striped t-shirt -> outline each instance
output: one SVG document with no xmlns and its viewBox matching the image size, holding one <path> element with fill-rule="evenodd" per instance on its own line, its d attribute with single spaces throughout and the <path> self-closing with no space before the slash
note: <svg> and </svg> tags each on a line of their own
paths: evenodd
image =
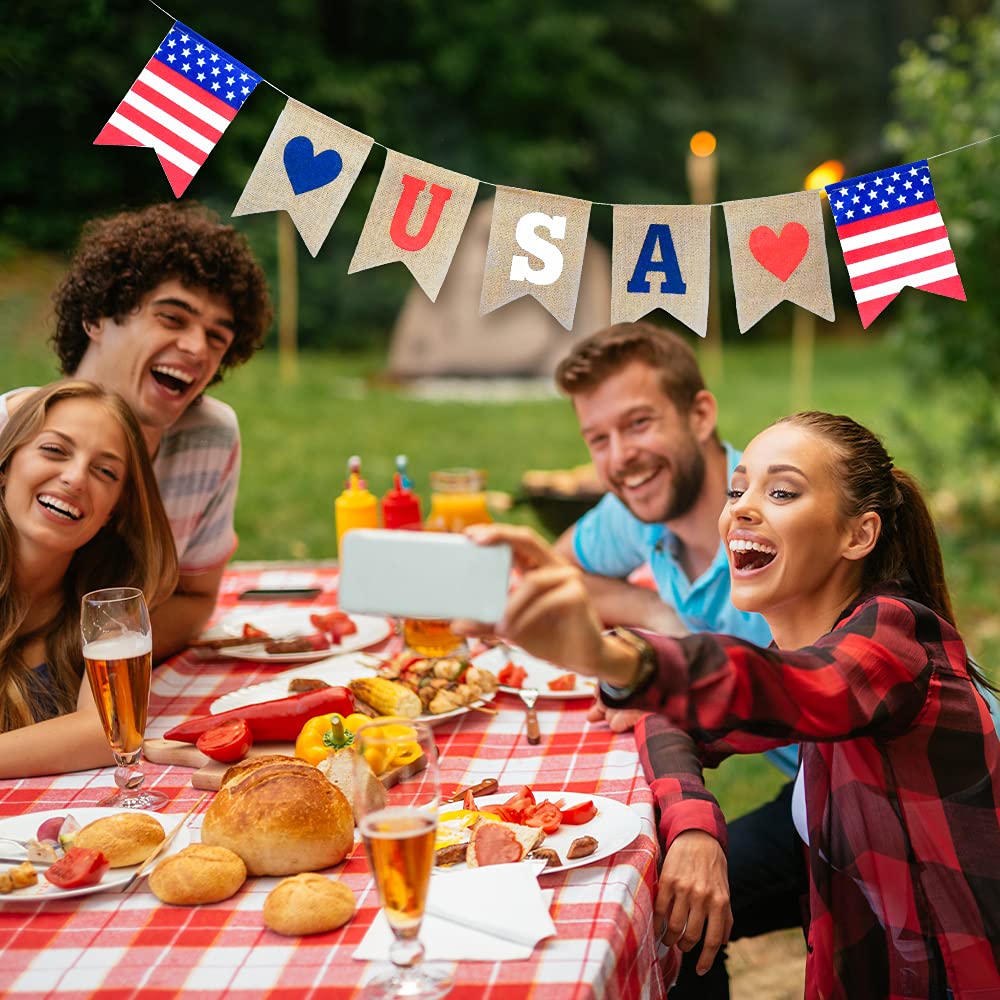
<svg viewBox="0 0 1000 1000">
<path fill-rule="evenodd" d="M 237 416 L 230 406 L 216 399 L 206 396 L 192 406 L 164 433 L 153 462 L 154 471 L 175 541 L 181 574 L 189 575 L 203 574 L 225 563 L 236 547 L 234 516 L 240 468 L 240 438 Z M 26 389 L 16 389 L 0 396 L 0 430 L 8 419 L 7 398 Z"/>
</svg>

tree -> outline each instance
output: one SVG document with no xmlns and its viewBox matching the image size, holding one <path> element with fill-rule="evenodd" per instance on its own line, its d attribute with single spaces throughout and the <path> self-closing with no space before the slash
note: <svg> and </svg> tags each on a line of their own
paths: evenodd
<svg viewBox="0 0 1000 1000">
<path fill-rule="evenodd" d="M 1000 139 L 931 160 L 930 166 L 937 196 L 970 302 L 960 306 L 926 295 L 907 294 L 896 333 L 919 392 L 931 391 L 935 376 L 951 376 L 963 380 L 969 427 L 967 446 L 1000 453 L 1000 407 L 996 391 L 1000 381 L 1000 297 L 995 290 L 995 266 L 1000 254 L 1000 202 L 995 181 L 1000 173 Z M 894 72 L 897 118 L 887 130 L 887 140 L 899 153 L 902 162 L 961 147 L 1000 133 L 1000 0 L 994 0 L 991 12 L 963 22 L 944 17 L 924 44 L 905 44 L 903 61 Z"/>
</svg>

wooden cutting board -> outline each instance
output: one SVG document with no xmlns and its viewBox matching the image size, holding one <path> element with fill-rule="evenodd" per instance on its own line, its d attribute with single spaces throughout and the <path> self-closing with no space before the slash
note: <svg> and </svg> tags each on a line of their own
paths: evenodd
<svg viewBox="0 0 1000 1000">
<path fill-rule="evenodd" d="M 234 764 L 212 761 L 192 744 L 159 738 L 144 740 L 143 756 L 152 763 L 175 765 L 194 768 L 190 782 L 194 788 L 207 791 L 219 791 L 225 772 Z M 294 756 L 294 743 L 260 743 L 254 745 L 244 759 L 250 759 L 272 754 Z M 387 771 L 380 779 L 386 788 L 426 767 L 426 762 L 422 756 L 417 762 Z"/>
</svg>

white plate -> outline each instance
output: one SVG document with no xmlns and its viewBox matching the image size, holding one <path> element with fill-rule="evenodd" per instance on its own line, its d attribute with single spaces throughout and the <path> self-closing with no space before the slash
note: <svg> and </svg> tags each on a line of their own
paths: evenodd
<svg viewBox="0 0 1000 1000">
<path fill-rule="evenodd" d="M 315 606 L 268 605 L 242 607 L 231 612 L 203 634 L 203 638 L 241 637 L 244 624 L 249 623 L 276 639 L 314 633 L 318 631 L 310 622 L 310 615 L 330 613 L 334 608 Z M 216 652 L 223 656 L 262 663 L 289 663 L 321 659 L 365 648 L 381 641 L 391 633 L 392 623 L 384 617 L 357 614 L 350 616 L 358 631 L 344 637 L 340 643 L 324 650 L 288 653 L 267 653 L 261 644 L 225 648 Z"/>
<path fill-rule="evenodd" d="M 236 690 L 219 697 L 210 706 L 210 713 L 215 714 L 289 696 L 288 683 L 292 678 L 301 677 L 319 679 L 329 684 L 346 686 L 351 679 L 379 676 L 377 669 L 370 665 L 370 658 L 362 653 L 353 653 L 334 657 L 281 673 L 269 681 Z M 473 709 L 463 707 L 435 715 L 425 713 L 418 717 L 422 721 L 433 724 L 467 713 Z M 489 692 L 478 704 L 495 699 L 495 692 Z"/>
<path fill-rule="evenodd" d="M 574 672 L 559 667 L 547 661 L 537 658 L 515 646 L 495 647 L 473 657 L 475 663 L 498 675 L 509 661 L 526 670 L 527 674 L 523 687 L 533 687 L 537 689 L 539 698 L 578 699 L 582 698 L 593 699 L 596 689 L 596 681 L 576 674 L 576 687 L 571 690 L 552 690 L 547 687 L 549 682 L 568 673 Z M 521 689 L 501 684 L 500 689 L 504 691 L 517 694 Z"/>
<path fill-rule="evenodd" d="M 183 817 L 143 810 L 120 810 L 95 807 L 82 807 L 70 806 L 64 809 L 39 811 L 0 820 L 0 836 L 24 840 L 34 838 L 41 823 L 50 818 L 72 815 L 83 827 L 96 820 L 122 812 L 133 814 L 142 813 L 154 817 L 163 827 L 167 836 Z M 61 889 L 46 881 L 43 873 L 48 866 L 36 866 L 39 883 L 0 896 L 0 904 L 16 902 L 49 902 L 119 888 L 125 885 L 140 866 L 109 869 L 97 884 L 71 889 Z M 190 844 L 190 830 L 186 827 L 179 830 L 171 843 L 161 857 L 168 857 Z M 0 849 L 7 853 L 6 848 L 15 848 L 0 841 Z"/>
<path fill-rule="evenodd" d="M 546 875 L 588 865 L 609 857 L 632 843 L 642 830 L 642 822 L 639 816 L 630 806 L 605 797 L 580 793 L 534 790 L 536 801 L 562 802 L 567 807 L 591 800 L 597 808 L 597 815 L 587 823 L 579 825 L 562 824 L 555 833 L 546 835 L 541 847 L 555 850 L 564 863 L 560 866 L 546 867 L 539 874 Z M 592 836 L 598 841 L 598 847 L 593 854 L 581 858 L 567 859 L 566 853 L 574 840 L 582 836 Z M 475 798 L 477 807 L 502 804 L 512 797 L 513 792 Z M 463 805 L 459 802 L 441 806 L 439 812 L 443 814 L 461 809 Z M 465 869 L 466 864 L 445 866 L 440 870 Z"/>
</svg>

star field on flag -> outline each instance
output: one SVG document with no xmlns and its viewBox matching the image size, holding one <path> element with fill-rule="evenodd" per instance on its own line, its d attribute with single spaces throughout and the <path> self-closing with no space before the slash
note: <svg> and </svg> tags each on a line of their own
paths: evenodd
<svg viewBox="0 0 1000 1000">
<path fill-rule="evenodd" d="M 215 45 L 177 21 L 170 30 L 95 141 L 96 145 L 120 145 L 152 148 L 157 154 L 176 197 L 180 197 L 248 97 L 260 82 L 260 77 Z"/>
<path fill-rule="evenodd" d="M 841 181 L 826 188 L 863 326 L 867 328 L 904 287 L 911 287 L 964 301 L 966 297 L 945 226 L 936 201 L 927 159 Z"/>
</svg>

